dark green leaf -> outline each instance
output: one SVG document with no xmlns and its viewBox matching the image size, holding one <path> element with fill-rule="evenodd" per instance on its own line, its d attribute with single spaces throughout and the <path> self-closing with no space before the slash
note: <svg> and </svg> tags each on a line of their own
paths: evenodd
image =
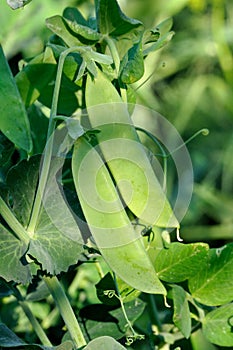
<svg viewBox="0 0 233 350">
<path fill-rule="evenodd" d="M 121 79 L 123 83 L 127 84 L 131 84 L 135 82 L 141 78 L 143 76 L 144 72 L 144 63 L 143 58 L 142 47 L 141 42 L 140 42 L 136 44 L 128 51 L 127 56 L 127 62 L 123 68 L 122 72 L 121 73 Z"/>
<path fill-rule="evenodd" d="M 30 106 L 40 95 L 42 91 L 46 93 L 46 87 L 47 87 L 54 83 L 56 71 L 56 61 L 54 57 L 52 49 L 48 47 L 43 54 L 37 56 L 33 59 L 17 74 L 16 78 L 16 82 L 22 98 L 26 107 Z M 40 79 L 37 78 L 40 77 Z"/>
<path fill-rule="evenodd" d="M 108 272 L 95 286 L 97 295 L 100 301 L 107 305 L 118 305 L 118 307 L 120 303 L 118 298 L 113 294 L 116 293 L 117 293 L 115 286 L 115 284 L 112 276 L 110 272 Z M 106 295 L 105 292 L 110 290 L 114 292 L 112 294 L 110 298 L 110 294 Z"/>
<path fill-rule="evenodd" d="M 24 341 L 23 341 L 12 332 L 6 325 L 2 324 L 0 324 L 0 346 L 5 347 L 9 347 L 9 348 L 13 347 L 17 347 L 26 345 Z"/>
<path fill-rule="evenodd" d="M 7 186 L 9 187 L 12 204 L 11 203 L 12 210 L 20 223 L 26 228 L 29 222 L 30 217 L 35 195 L 35 193 L 38 181 L 39 173 L 40 160 L 40 156 L 32 156 L 29 160 L 25 160 L 21 161 L 18 165 L 14 166 L 9 172 L 7 178 Z"/>
<path fill-rule="evenodd" d="M 189 289 L 193 297 L 198 301 L 204 304 L 211 306 L 221 305 L 230 302 L 233 298 L 233 281 L 232 277 L 233 273 L 233 243 L 232 243 L 217 249 L 210 249 L 208 256 L 208 260 L 200 266 L 198 273 L 189 280 Z"/>
<path fill-rule="evenodd" d="M 102 336 L 91 341 L 84 349 L 85 350 L 125 350 L 126 348 L 124 347 L 119 343 L 115 341 L 115 339 L 108 336 Z"/>
<path fill-rule="evenodd" d="M 190 336 L 191 332 L 191 320 L 188 302 L 186 297 L 186 293 L 182 287 L 173 284 L 172 289 L 172 293 L 174 305 L 174 309 L 173 320 L 174 323 L 184 336 L 187 340 Z"/>
<path fill-rule="evenodd" d="M 0 324 L 0 346 L 4 348 L 16 349 L 18 348 L 22 350 L 22 349 L 33 350 L 39 350 L 41 349 L 46 350 L 50 350 L 54 349 L 59 350 L 71 350 L 71 348 L 70 347 L 64 348 L 60 348 L 60 346 L 56 347 L 56 348 L 39 345 L 34 344 L 30 345 L 27 344 L 22 340 L 5 325 L 1 323 Z"/>
<path fill-rule="evenodd" d="M 25 150 L 30 153 L 32 149 L 32 142 L 30 132 L 30 127 L 28 119 L 25 108 L 23 104 L 18 90 L 16 84 L 6 60 L 1 45 L 0 47 L 0 102 L 1 108 L 0 129 L 5 135 L 8 138 L 17 146 Z"/>
<path fill-rule="evenodd" d="M 0 167 L 1 169 L 8 165 L 10 165 L 10 160 L 15 148 L 13 144 L 5 135 L 0 132 Z"/>
<path fill-rule="evenodd" d="M 64 18 L 73 22 L 75 22 L 83 26 L 88 26 L 88 22 L 85 19 L 81 13 L 77 8 L 73 7 L 67 7 L 63 12 L 63 16 Z"/>
<path fill-rule="evenodd" d="M 233 325 L 233 304 L 227 304 L 216 309 L 208 313 L 203 320 L 203 333 L 208 340 L 212 343 L 220 346 L 233 347 L 233 331 L 232 333 Z M 222 295 L 224 291 L 222 288 Z"/>
<path fill-rule="evenodd" d="M 27 251 L 27 245 L 23 242 L 22 242 L 0 224 L 0 249 L 1 253 L 0 266 L 0 277 L 4 278 L 7 282 L 12 281 L 24 284 L 31 280 L 31 275 L 29 265 L 23 265 L 22 261 L 20 260 Z"/>
<path fill-rule="evenodd" d="M 185 244 L 176 242 L 169 244 L 167 248 L 162 250 L 158 255 L 155 262 L 155 267 L 158 274 L 159 278 L 167 282 L 173 283 L 177 283 L 185 280 L 190 278 L 198 273 L 202 265 L 204 266 L 207 259 L 208 249 L 208 245 L 203 243 Z"/>
<path fill-rule="evenodd" d="M 99 0 L 97 4 L 97 19 L 98 27 L 99 31 L 103 34 L 108 34 L 112 36 L 119 36 L 126 33 L 131 31 L 131 30 L 142 26 L 142 24 L 139 20 L 132 19 L 123 14 L 116 0 Z"/>
<path fill-rule="evenodd" d="M 91 339 L 106 335 L 114 338 L 119 339 L 123 337 L 128 327 L 124 316 L 121 308 L 117 308 L 116 310 L 110 311 L 102 307 L 107 307 L 107 305 L 100 305 L 96 307 L 98 307 L 100 311 L 95 310 L 93 313 L 96 321 L 88 319 L 85 323 L 85 326 Z M 134 300 L 125 304 L 125 308 L 128 318 L 132 324 L 138 319 L 143 312 L 146 304 L 139 299 Z"/>
<path fill-rule="evenodd" d="M 49 120 L 43 113 L 41 109 L 37 106 L 33 104 L 28 109 L 28 115 L 31 127 L 31 132 L 33 143 L 33 153 L 35 154 L 39 154 L 43 153 L 46 142 L 47 131 L 48 127 Z"/>
</svg>

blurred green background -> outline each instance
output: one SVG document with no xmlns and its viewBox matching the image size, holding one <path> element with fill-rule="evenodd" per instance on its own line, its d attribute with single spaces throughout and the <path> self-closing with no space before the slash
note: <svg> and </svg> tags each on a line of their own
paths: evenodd
<svg viewBox="0 0 233 350">
<path fill-rule="evenodd" d="M 232 92 L 233 84 L 233 58 L 232 54 L 233 40 L 233 2 L 229 0 L 167 0 L 162 2 L 154 0 L 119 0 L 120 5 L 128 16 L 142 20 L 146 27 L 154 26 L 171 15 L 174 21 L 173 28 L 175 35 L 170 43 L 161 50 L 146 59 L 146 71 L 143 81 L 151 75 L 150 79 L 137 91 L 139 102 L 154 109 L 163 115 L 174 125 L 185 141 L 201 128 L 208 128 L 210 133 L 207 137 L 199 136 L 187 145 L 192 158 L 195 180 L 193 196 L 188 212 L 183 221 L 181 233 L 187 241 L 207 241 L 214 245 L 218 245 L 232 239 L 233 235 L 233 100 Z M 5 1 L 0 2 L 0 39 L 13 71 L 17 71 L 18 61 L 22 58 L 31 57 L 42 51 L 50 33 L 45 26 L 45 19 L 56 14 L 61 14 L 65 6 L 78 6 L 82 13 L 87 16 L 91 15 L 93 11 L 93 1 L 87 0 L 74 1 L 52 0 L 46 1 L 34 0 L 23 9 L 12 11 Z M 168 178 L 173 179 L 172 169 L 171 169 Z"/>
</svg>

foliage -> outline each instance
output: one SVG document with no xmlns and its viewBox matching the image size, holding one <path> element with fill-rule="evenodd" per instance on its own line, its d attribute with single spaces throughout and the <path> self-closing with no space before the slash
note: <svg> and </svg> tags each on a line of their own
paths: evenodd
<svg viewBox="0 0 233 350">
<path fill-rule="evenodd" d="M 214 59 L 207 46 L 206 32 L 201 43 L 197 35 L 174 39 L 167 49 L 166 45 L 174 35 L 170 18 L 146 29 L 143 21 L 126 16 L 115 0 L 97 0 L 86 18 L 77 7 L 67 7 L 61 15 L 53 15 L 46 20 L 46 25 L 53 33 L 42 53 L 22 62 L 19 73 L 13 77 L 2 49 L 0 53 L 1 150 L 0 245 L 0 286 L 1 302 L 0 348 L 69 350 L 74 349 L 176 349 L 183 346 L 196 349 L 196 337 L 205 337 L 202 349 L 215 349 L 215 345 L 233 347 L 232 324 L 232 243 L 225 240 L 232 236 L 232 201 L 230 197 L 232 168 L 230 153 L 232 146 L 231 134 L 232 107 L 229 100 L 232 77 L 224 58 L 233 59 L 230 50 L 221 30 L 224 18 L 223 7 L 215 1 L 197 23 L 189 23 L 189 32 L 204 31 L 205 18 L 210 15 L 213 36 L 217 49 Z M 166 167 L 171 155 L 185 148 L 182 142 L 167 151 L 162 143 L 147 131 L 149 125 L 137 130 L 130 118 L 136 107 L 136 98 L 147 106 L 159 106 L 158 110 L 167 116 L 186 139 L 199 128 L 209 127 L 222 145 L 228 140 L 223 159 L 216 166 L 216 147 L 212 156 L 212 143 L 216 143 L 216 139 L 210 138 L 209 150 L 200 140 L 198 148 L 207 148 L 207 154 L 199 153 L 190 146 L 194 161 L 195 177 L 194 198 L 182 230 L 182 236 L 192 243 L 173 242 L 167 234 L 170 228 L 179 230 L 179 223 L 172 205 L 178 186 L 172 166 Z M 176 5 L 168 5 L 169 14 L 175 15 L 174 27 L 179 34 L 179 16 L 187 1 L 178 1 Z M 156 165 L 162 167 L 165 175 L 161 178 L 144 147 L 158 155 Z M 221 121 L 219 104 L 226 107 L 221 128 L 226 136 L 223 141 L 216 130 Z M 206 11 L 199 3 L 190 1 L 184 12 Z M 216 111 L 216 121 L 209 117 L 209 98 L 215 96 L 212 106 Z M 207 67 L 210 63 L 214 66 L 218 65 L 218 74 L 208 74 Z M 14 9 L 30 1 L 8 1 Z M 144 6 L 150 5 L 153 13 L 162 5 L 148 1 Z M 221 244 L 213 241 L 216 230 Z M 191 59 L 194 65 L 191 70 L 186 70 Z M 213 220 L 213 228 L 206 225 L 207 220 Z M 162 57 L 156 51 L 165 46 Z M 200 113 L 205 119 L 205 124 L 197 117 Z M 214 169 L 208 175 L 204 175 L 210 167 Z M 122 179 L 130 183 L 130 191 Z M 226 10 L 233 6 L 227 3 Z M 146 11 L 147 21 L 151 18 Z M 165 67 L 159 63 L 166 61 Z M 201 227 L 195 225 L 200 220 Z"/>
</svg>

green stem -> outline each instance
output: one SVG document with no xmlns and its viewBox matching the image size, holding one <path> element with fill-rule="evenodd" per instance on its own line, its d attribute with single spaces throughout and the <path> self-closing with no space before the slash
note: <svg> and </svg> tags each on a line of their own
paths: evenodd
<svg viewBox="0 0 233 350">
<path fill-rule="evenodd" d="M 52 102 L 50 114 L 49 125 L 47 135 L 47 139 L 42 166 L 39 183 L 34 203 L 31 217 L 30 222 L 28 226 L 28 230 L 33 237 L 35 230 L 39 215 L 43 197 L 49 172 L 52 153 L 53 148 L 53 144 L 54 132 L 56 124 L 57 109 L 60 89 L 61 84 L 62 74 L 64 63 L 67 55 L 72 52 L 79 51 L 83 51 L 83 47 L 74 47 L 66 50 L 62 52 L 59 58 L 58 66 Z"/>
<path fill-rule="evenodd" d="M 7 223 L 11 229 L 12 229 L 19 239 L 27 244 L 28 244 L 29 240 L 29 236 L 27 232 L 24 228 L 16 218 L 10 209 L 2 198 L 0 196 L 0 212 L 3 218 Z"/>
<path fill-rule="evenodd" d="M 106 42 L 108 46 L 112 56 L 114 62 L 117 75 L 118 77 L 120 66 L 120 60 L 118 52 L 115 44 L 113 38 L 112 40 L 109 36 L 105 36 L 104 39 Z"/>
<path fill-rule="evenodd" d="M 24 312 L 31 324 L 34 331 L 40 340 L 42 344 L 43 345 L 52 347 L 52 345 L 50 341 L 44 331 L 40 324 L 35 317 L 32 312 L 28 304 L 25 300 L 23 296 L 21 294 L 18 288 L 14 286 L 11 286 L 12 292 L 13 290 L 14 295 L 17 300 L 19 304 L 22 308 Z"/>
<path fill-rule="evenodd" d="M 40 324 L 35 317 L 31 311 L 29 307 L 27 302 L 23 301 L 19 301 L 19 303 L 23 310 L 25 314 L 29 320 L 31 324 L 33 329 L 37 335 L 41 342 L 43 346 L 48 346 L 52 347 L 52 345 L 50 341 L 42 328 Z"/>
<path fill-rule="evenodd" d="M 78 322 L 69 302 L 69 301 L 61 285 L 56 276 L 52 277 L 44 277 L 44 280 L 53 297 L 56 304 L 65 323 L 67 327 L 71 337 L 74 344 L 77 349 L 82 347 L 86 345 L 86 341 L 84 337 Z"/>
</svg>

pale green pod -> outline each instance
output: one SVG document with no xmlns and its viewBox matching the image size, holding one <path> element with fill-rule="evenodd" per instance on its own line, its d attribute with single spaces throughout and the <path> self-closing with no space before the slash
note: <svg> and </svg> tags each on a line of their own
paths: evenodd
<svg viewBox="0 0 233 350">
<path fill-rule="evenodd" d="M 115 88 L 102 72 L 98 71 L 97 77 L 93 79 L 88 75 L 86 86 L 86 102 L 88 114 L 91 126 L 97 128 L 101 131 L 97 136 L 100 148 L 116 183 L 122 197 L 129 208 L 136 216 L 149 225 L 155 225 L 166 228 L 179 228 L 179 223 L 174 214 L 163 190 L 156 176 L 148 158 L 144 147 L 139 140 L 137 133 L 128 113 L 127 105 L 123 103 L 120 96 Z"/>
<path fill-rule="evenodd" d="M 155 270 L 146 251 L 141 235 L 136 233 L 130 222 L 108 171 L 103 161 L 96 150 L 87 141 L 85 137 L 81 137 L 75 142 L 72 160 L 72 169 L 75 186 L 80 202 L 83 211 L 91 232 L 102 255 L 110 267 L 121 279 L 134 288 L 147 293 L 162 294 L 166 295 L 166 290 L 158 278 Z"/>
</svg>

